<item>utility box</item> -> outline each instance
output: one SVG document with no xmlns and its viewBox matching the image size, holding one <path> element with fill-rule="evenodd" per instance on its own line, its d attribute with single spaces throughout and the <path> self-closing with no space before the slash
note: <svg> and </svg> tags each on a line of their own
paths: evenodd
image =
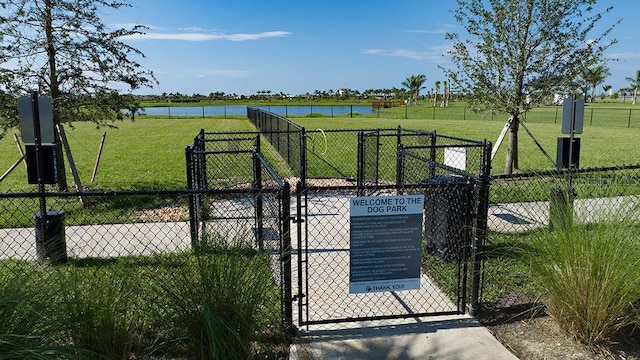
<svg viewBox="0 0 640 360">
<path fill-rule="evenodd" d="M 571 155 L 572 159 L 570 165 L 569 158 L 570 154 L 571 138 L 567 137 L 558 137 L 557 140 L 557 150 L 556 165 L 559 170 L 564 168 L 569 169 L 579 169 L 580 147 L 580 138 L 573 138 L 573 147 Z"/>
<path fill-rule="evenodd" d="M 57 184 L 57 160 L 56 156 L 55 145 L 41 145 L 40 149 L 41 155 L 43 175 L 41 173 L 42 179 L 44 184 Z M 36 146 L 32 144 L 25 144 L 25 154 L 27 165 L 27 176 L 29 184 L 38 184 L 38 172 L 36 152 Z"/>
<path fill-rule="evenodd" d="M 59 264 L 67 262 L 68 258 L 67 255 L 65 231 L 64 220 L 64 212 L 61 210 L 49 210 L 43 219 L 39 211 L 35 213 L 35 225 L 36 247 L 36 253 L 38 262 L 42 263 Z"/>
</svg>

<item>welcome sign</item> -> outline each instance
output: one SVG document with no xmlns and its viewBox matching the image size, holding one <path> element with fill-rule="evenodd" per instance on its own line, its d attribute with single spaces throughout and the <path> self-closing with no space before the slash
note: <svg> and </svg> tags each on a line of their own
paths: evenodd
<svg viewBox="0 0 640 360">
<path fill-rule="evenodd" d="M 421 249 L 424 195 L 408 195 L 406 196 L 390 196 L 356 197 L 350 199 L 350 276 L 349 293 L 355 293 L 381 292 L 420 289 Z"/>
</svg>

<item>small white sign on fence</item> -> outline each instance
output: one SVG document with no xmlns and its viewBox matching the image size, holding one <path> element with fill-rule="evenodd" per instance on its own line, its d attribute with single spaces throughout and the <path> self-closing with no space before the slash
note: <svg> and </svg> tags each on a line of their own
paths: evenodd
<svg viewBox="0 0 640 360">
<path fill-rule="evenodd" d="M 466 165 L 467 159 L 466 148 L 462 147 L 449 147 L 444 149 L 444 164 L 447 166 L 462 170 L 466 170 Z"/>
</svg>

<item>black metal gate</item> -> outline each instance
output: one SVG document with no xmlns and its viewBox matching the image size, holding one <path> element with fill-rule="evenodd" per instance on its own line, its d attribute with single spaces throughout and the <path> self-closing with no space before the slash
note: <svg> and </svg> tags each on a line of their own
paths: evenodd
<svg viewBox="0 0 640 360">
<path fill-rule="evenodd" d="M 411 131 L 399 128 L 396 133 L 376 131 L 361 132 L 358 137 L 358 180 L 356 186 L 309 186 L 299 183 L 296 192 L 296 225 L 298 294 L 293 297 L 298 303 L 298 323 L 304 325 L 361 320 L 368 320 L 465 313 L 468 304 L 470 269 L 476 270 L 473 250 L 483 233 L 481 228 L 482 206 L 479 197 L 482 184 L 480 173 L 472 174 L 467 171 L 467 164 L 474 163 L 473 169 L 487 170 L 487 143 L 439 136 L 434 132 Z M 424 206 L 422 233 L 422 263 L 418 289 L 411 290 L 358 293 L 349 293 L 350 263 L 350 199 L 357 196 L 391 196 L 403 194 L 423 194 Z M 451 161 L 451 148 L 464 149 L 465 157 L 457 162 Z M 465 163 L 465 168 L 454 165 Z M 469 153 L 478 158 L 469 159 Z"/>
</svg>

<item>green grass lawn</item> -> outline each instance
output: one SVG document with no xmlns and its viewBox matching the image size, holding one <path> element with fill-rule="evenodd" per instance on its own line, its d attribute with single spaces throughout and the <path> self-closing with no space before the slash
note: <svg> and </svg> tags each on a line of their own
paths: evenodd
<svg viewBox="0 0 640 360">
<path fill-rule="evenodd" d="M 460 137 L 473 140 L 484 140 L 495 142 L 504 126 L 504 122 L 493 121 L 469 120 L 388 119 L 366 118 L 297 118 L 293 120 L 309 130 L 318 129 L 334 129 L 347 128 L 351 129 L 370 128 L 392 128 L 400 125 L 407 128 L 425 130 L 435 130 L 438 134 Z M 581 138 L 581 145 L 580 164 L 582 168 L 636 163 L 640 162 L 640 147 L 635 145 L 640 134 L 640 128 L 631 128 L 596 126 L 586 126 Z M 520 167 L 521 171 L 540 170 L 548 170 L 556 167 L 545 156 L 525 130 L 521 128 L 519 135 Z M 559 124 L 534 123 L 527 123 L 527 127 L 549 156 L 555 161 L 557 142 L 557 138 L 565 136 L 561 132 Z M 493 161 L 493 174 L 501 174 L 504 167 L 506 148 L 506 139 Z M 329 144 L 330 148 L 339 144 Z"/>
<path fill-rule="evenodd" d="M 246 119 L 223 119 L 219 118 L 193 119 L 158 119 L 140 117 L 134 122 L 125 121 L 114 123 L 115 127 L 97 129 L 93 123 L 74 123 L 72 128 L 67 126 L 66 131 L 82 183 L 87 187 L 97 189 L 183 188 L 186 184 L 184 148 L 193 142 L 193 137 L 203 128 L 207 131 L 253 131 L 255 127 Z M 393 128 L 400 126 L 413 129 L 434 130 L 440 134 L 476 140 L 496 141 L 506 119 L 502 116 L 491 119 L 455 120 L 451 117 L 460 118 L 460 106 L 454 105 L 447 109 L 435 108 L 437 119 L 433 120 L 428 115 L 434 109 L 424 105 L 413 108 L 409 119 L 403 119 L 404 108 L 384 109 L 380 118 L 373 116 L 361 116 L 341 118 L 321 117 L 298 117 L 291 119 L 310 131 L 336 129 Z M 638 127 L 599 125 L 604 121 L 597 119 L 592 126 L 586 118 L 581 143 L 580 166 L 584 168 L 638 163 L 640 158 L 640 148 L 636 145 L 640 132 Z M 538 114 L 546 112 L 551 116 L 556 108 L 540 108 L 529 113 L 526 125 L 551 158 L 555 161 L 557 137 L 561 137 L 560 125 L 552 120 L 542 121 L 545 116 Z M 323 162 L 348 164 L 351 168 L 356 151 L 356 140 L 327 136 L 327 141 L 314 139 L 317 146 L 330 148 L 314 166 L 327 169 L 328 176 L 338 176 Z M 551 170 L 555 165 L 545 157 L 525 130 L 520 130 L 520 171 Z M 16 128 L 0 140 L 0 170 L 6 171 L 20 156 L 11 134 L 19 132 Z M 34 190 L 35 186 L 26 184 L 26 170 L 21 164 L 0 185 L 0 191 Z M 101 136 L 106 130 L 107 134 L 103 152 L 95 183 L 90 182 Z M 503 143 L 493 162 L 493 174 L 502 173 L 507 145 Z M 621 123 L 628 110 L 620 107 L 616 112 Z M 604 112 L 605 107 L 593 108 Z M 70 171 L 67 175 L 71 184 Z"/>
<path fill-rule="evenodd" d="M 93 123 L 74 123 L 72 128 L 66 126 L 66 132 L 77 168 L 83 185 L 90 188 L 140 189 L 145 188 L 186 188 L 185 147 L 193 143 L 193 139 L 203 127 L 207 131 L 250 131 L 255 130 L 247 119 L 156 119 L 142 118 L 134 122 L 126 121 L 114 123 L 115 128 L 105 128 L 97 129 Z M 7 170 L 20 156 L 11 134 L 19 131 L 16 129 L 0 140 L 0 169 Z M 0 185 L 0 191 L 33 190 L 36 186 L 27 184 L 25 167 L 20 164 Z M 101 137 L 107 131 L 106 138 L 95 182 L 90 183 Z M 68 178 L 71 184 L 71 175 L 68 171 Z"/>
</svg>

